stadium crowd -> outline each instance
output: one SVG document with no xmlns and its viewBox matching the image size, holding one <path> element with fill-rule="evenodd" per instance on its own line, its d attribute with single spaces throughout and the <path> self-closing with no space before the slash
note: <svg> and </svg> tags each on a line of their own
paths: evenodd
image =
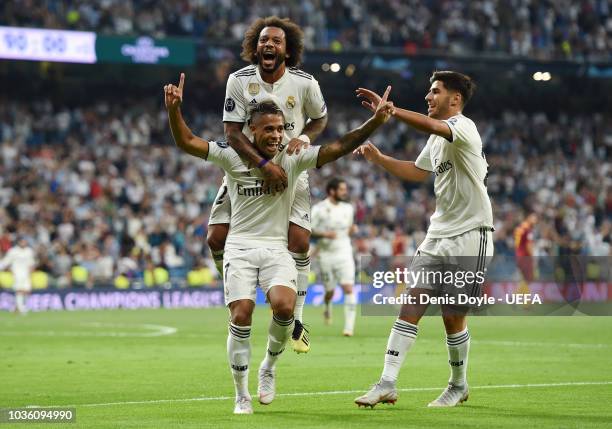
<svg viewBox="0 0 612 429">
<path fill-rule="evenodd" d="M 459 54 L 480 53 L 500 53 L 544 59 L 609 60 L 612 56 L 612 6 L 609 0 L 510 0 L 480 0 L 476 1 L 422 0 L 395 1 L 377 0 L 305 0 L 297 2 L 258 0 L 172 0 L 161 2 L 150 0 L 48 0 L 42 1 L 18 0 L 4 3 L 0 8 L 0 25 L 40 27 L 95 31 L 113 34 L 146 34 L 158 37 L 173 36 L 191 36 L 209 41 L 241 41 L 247 26 L 257 17 L 269 15 L 288 16 L 304 28 L 307 48 L 318 47 L 340 50 L 347 48 L 399 47 L 410 53 L 431 49 Z"/>
<path fill-rule="evenodd" d="M 84 285 L 112 283 L 117 275 L 150 283 L 156 266 L 167 270 L 160 277 L 184 277 L 194 266 L 207 271 L 208 284 L 213 283 L 214 268 L 205 241 L 209 210 L 221 181 L 221 169 L 180 152 L 172 143 L 161 100 L 145 100 L 111 104 L 101 101 L 71 109 L 42 100 L 28 103 L 0 102 L 0 256 L 10 248 L 18 235 L 25 236 L 36 251 L 39 267 L 60 285 L 68 285 L 86 270 Z M 529 115 L 519 112 L 508 112 L 495 120 L 476 113 L 472 116 L 478 126 L 490 166 L 488 187 L 494 206 L 496 254 L 513 254 L 513 230 L 529 211 L 539 212 L 541 220 L 536 229 L 536 255 L 580 254 L 611 255 L 612 223 L 612 165 L 609 161 L 612 148 L 612 120 L 601 115 L 548 118 L 543 114 Z M 422 238 L 435 204 L 431 184 L 414 185 L 401 182 L 361 159 L 349 158 L 310 174 L 313 202 L 324 198 L 325 182 L 333 176 L 342 176 L 349 183 L 359 231 L 354 241 L 356 254 L 383 257 L 413 253 Z M 392 120 L 372 138 L 383 151 L 403 159 L 415 159 L 427 138 Z M 359 124 L 366 113 L 360 110 L 337 110 L 330 104 L 331 119 L 320 144 Z M 219 112 L 187 112 L 193 130 L 210 139 L 223 138 Z"/>
</svg>

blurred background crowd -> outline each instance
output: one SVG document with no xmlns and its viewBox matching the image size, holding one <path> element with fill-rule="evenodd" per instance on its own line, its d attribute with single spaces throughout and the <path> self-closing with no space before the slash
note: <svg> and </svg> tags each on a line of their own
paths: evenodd
<svg viewBox="0 0 612 429">
<path fill-rule="evenodd" d="M 495 55 L 504 54 L 542 59 L 571 59 L 610 60 L 612 56 L 612 3 L 608 0 L 487 0 L 467 1 L 433 0 L 307 0 L 292 2 L 273 0 L 171 0 L 163 2 L 152 0 L 16 0 L 3 3 L 0 7 L 0 25 L 9 25 L 93 31 L 110 34 L 146 34 L 154 37 L 187 36 L 214 42 L 241 42 L 248 24 L 256 17 L 270 15 L 288 16 L 302 26 L 305 32 L 307 48 L 331 49 L 337 51 L 354 48 L 397 47 L 412 55 L 426 49 L 461 54 L 487 53 Z"/>
<path fill-rule="evenodd" d="M 303 27 L 306 41 L 305 69 L 319 80 L 328 105 L 329 123 L 316 145 L 329 141 L 358 125 L 368 114 L 351 95 L 358 85 L 379 89 L 391 83 L 395 104 L 422 112 L 428 77 L 433 69 L 454 69 L 474 76 L 480 88 L 465 112 L 478 126 L 489 165 L 488 190 L 494 205 L 496 255 L 514 255 L 514 229 L 533 211 L 540 216 L 534 231 L 535 256 L 583 255 L 612 256 L 612 110 L 610 98 L 612 67 L 612 2 L 607 0 L 499 0 L 454 1 L 304 0 L 299 2 L 223 0 L 97 0 L 14 0 L 0 3 L 0 25 L 94 31 L 106 34 L 192 37 L 196 44 L 196 64 L 180 68 L 170 65 L 114 64 L 78 65 L 44 62 L 0 61 L 0 76 L 4 82 L 19 81 L 20 85 L 6 85 L 0 99 L 0 258 L 22 235 L 36 251 L 39 280 L 57 286 L 113 285 L 120 287 L 180 284 L 215 286 L 220 284 L 206 244 L 207 220 L 222 177 L 221 169 L 180 152 L 171 141 L 160 88 L 182 70 L 188 74 L 184 114 L 195 133 L 209 139 L 223 139 L 221 111 L 227 74 L 244 66 L 238 59 L 244 31 L 254 18 L 271 14 L 290 17 Z M 313 203 L 325 198 L 325 184 L 334 175 L 347 180 L 359 230 L 354 239 L 355 256 L 389 257 L 413 254 L 424 235 L 435 206 L 432 182 L 417 184 L 403 183 L 363 160 L 350 157 L 309 174 Z M 392 120 L 372 138 L 384 152 L 400 159 L 415 160 L 428 137 Z M 0 287 L 11 284 L 6 272 L 0 272 Z M 545 69 L 549 78 L 536 80 Z"/>
<path fill-rule="evenodd" d="M 72 108 L 43 99 L 31 103 L 0 102 L 0 251 L 6 252 L 17 234 L 25 236 L 36 251 L 39 266 L 61 285 L 70 285 L 83 267 L 87 273 L 85 284 L 111 284 L 118 275 L 145 282 L 145 273 L 161 266 L 170 278 L 184 278 L 193 268 L 206 270 L 207 284 L 214 285 L 216 275 L 205 241 L 208 215 L 222 177 L 221 169 L 181 152 L 172 143 L 161 98 L 125 100 L 87 102 Z M 489 166 L 488 189 L 493 202 L 496 231 L 496 253 L 512 255 L 514 251 L 513 229 L 533 210 L 541 214 L 535 242 L 536 255 L 583 254 L 610 255 L 612 196 L 612 183 L 609 159 L 612 148 L 612 117 L 601 115 L 549 118 L 545 115 L 508 111 L 495 118 L 477 112 L 472 115 L 483 138 Z M 431 183 L 416 185 L 401 182 L 361 159 L 350 157 L 310 174 L 313 202 L 324 198 L 325 183 L 333 176 L 343 177 L 350 186 L 359 232 L 354 241 L 356 254 L 382 257 L 413 254 L 424 235 L 435 204 Z M 398 121 L 391 121 L 372 138 L 384 152 L 402 159 L 415 159 L 427 139 Z M 328 128 L 317 143 L 328 141 L 358 125 L 368 114 L 361 107 L 337 108 L 330 102 Z M 185 110 L 194 131 L 209 139 L 223 138 L 219 111 L 200 111 L 188 105 Z"/>
</svg>

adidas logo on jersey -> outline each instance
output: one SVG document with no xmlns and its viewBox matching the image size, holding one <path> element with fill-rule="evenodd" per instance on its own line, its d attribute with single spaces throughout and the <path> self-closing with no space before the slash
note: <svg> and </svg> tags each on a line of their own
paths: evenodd
<svg viewBox="0 0 612 429">
<path fill-rule="evenodd" d="M 302 218 L 304 220 L 309 221 L 309 216 L 307 213 L 303 215 Z"/>
<path fill-rule="evenodd" d="M 251 105 L 255 105 L 259 103 L 257 101 L 254 97 L 249 103 Z"/>
</svg>

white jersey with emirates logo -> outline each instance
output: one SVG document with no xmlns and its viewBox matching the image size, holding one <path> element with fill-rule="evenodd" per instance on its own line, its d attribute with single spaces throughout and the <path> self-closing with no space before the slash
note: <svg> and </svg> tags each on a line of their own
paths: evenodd
<svg viewBox="0 0 612 429">
<path fill-rule="evenodd" d="M 350 228 L 353 224 L 354 214 L 354 210 L 351 204 L 344 202 L 332 203 L 328 198 L 312 206 L 312 229 L 314 233 L 318 232 L 333 231 L 337 234 L 335 239 L 323 238 L 318 239 L 317 246 L 320 256 L 328 256 L 352 258 L 353 253 L 349 233 Z"/>
<path fill-rule="evenodd" d="M 293 138 L 297 138 L 302 132 L 308 118 L 313 119 L 318 119 L 326 115 L 326 105 L 318 83 L 314 77 L 296 68 L 287 68 L 282 77 L 272 85 L 262 80 L 257 65 L 251 65 L 237 71 L 229 76 L 226 87 L 226 97 L 224 106 L 223 121 L 244 123 L 243 133 L 252 141 L 252 134 L 247 124 L 250 108 L 259 103 L 270 100 L 276 103 L 283 112 L 285 117 L 285 130 L 283 145 Z"/>
<path fill-rule="evenodd" d="M 436 198 L 436 209 L 431 218 L 427 236 L 433 238 L 446 238 L 456 236 L 479 227 L 493 228 L 492 209 L 486 186 L 488 164 L 483 151 L 481 138 L 473 121 L 461 114 L 459 114 L 443 121 L 447 123 L 452 133 L 452 142 L 438 135 L 431 135 L 415 163 L 417 167 L 435 173 L 434 189 Z"/>
<path fill-rule="evenodd" d="M 260 169 L 250 164 L 225 142 L 210 142 L 207 160 L 224 169 L 226 174 L 227 182 L 227 187 L 232 209 L 229 231 L 225 246 L 226 249 L 245 249 L 262 248 L 286 250 L 288 243 L 287 239 L 291 206 L 295 195 L 297 182 L 299 175 L 308 169 L 316 167 L 320 145 L 302 151 L 297 155 L 288 156 L 285 151 L 278 152 L 272 160 L 284 169 L 288 177 L 288 188 L 282 192 L 272 194 L 268 186 L 265 190 L 262 186 L 263 178 Z"/>
</svg>

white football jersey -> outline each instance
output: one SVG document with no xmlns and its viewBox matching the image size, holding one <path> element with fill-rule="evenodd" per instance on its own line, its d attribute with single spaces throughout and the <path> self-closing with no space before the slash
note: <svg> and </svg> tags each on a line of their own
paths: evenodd
<svg viewBox="0 0 612 429">
<path fill-rule="evenodd" d="M 483 151 L 481 138 L 473 121 L 461 114 L 459 114 L 444 121 L 448 124 L 452 134 L 452 143 L 439 135 L 431 135 L 415 163 L 417 167 L 435 173 L 434 189 L 436 198 L 436 209 L 430 220 L 430 224 L 427 235 L 432 238 L 444 238 L 456 236 L 479 227 L 493 228 L 493 220 L 491 203 L 487 192 L 486 185 L 488 164 Z"/>
<path fill-rule="evenodd" d="M 231 204 L 231 218 L 229 232 L 225 245 L 226 249 L 230 248 L 239 249 L 262 248 L 287 250 L 287 238 L 291 208 L 295 195 L 298 176 L 305 170 L 316 167 L 320 146 L 312 146 L 296 155 L 288 156 L 285 151 L 279 151 L 271 161 L 282 167 L 288 175 L 288 187 L 283 192 L 272 194 L 269 188 L 262 188 L 263 176 L 259 168 L 250 164 L 225 142 L 210 142 L 207 160 L 224 169 L 226 174 L 227 182 L 227 190 Z"/>
<path fill-rule="evenodd" d="M 337 237 L 333 239 L 323 238 L 318 239 L 317 244 L 317 248 L 320 254 L 324 255 L 348 257 L 352 258 L 352 252 L 351 241 L 349 233 L 350 229 L 353 224 L 354 214 L 354 210 L 351 204 L 344 202 L 332 203 L 328 198 L 312 206 L 312 228 L 313 232 L 335 231 Z"/>
<path fill-rule="evenodd" d="M 4 269 L 5 267 L 9 267 L 14 276 L 16 282 L 17 282 L 29 279 L 30 274 L 36 263 L 35 254 L 32 248 L 26 247 L 15 246 L 10 248 L 5 256 L 0 263 L 0 269 Z"/>
<path fill-rule="evenodd" d="M 302 132 L 308 118 L 313 119 L 318 119 L 326 115 L 326 105 L 318 83 L 314 77 L 296 68 L 287 68 L 282 77 L 272 85 L 262 80 L 257 65 L 250 65 L 230 75 L 227 82 L 223 118 L 223 122 L 233 122 L 244 123 L 243 133 L 252 141 L 252 134 L 247 124 L 250 108 L 263 101 L 274 101 L 283 112 L 285 117 L 285 129 L 283 145 L 293 138 L 297 138 Z"/>
</svg>

